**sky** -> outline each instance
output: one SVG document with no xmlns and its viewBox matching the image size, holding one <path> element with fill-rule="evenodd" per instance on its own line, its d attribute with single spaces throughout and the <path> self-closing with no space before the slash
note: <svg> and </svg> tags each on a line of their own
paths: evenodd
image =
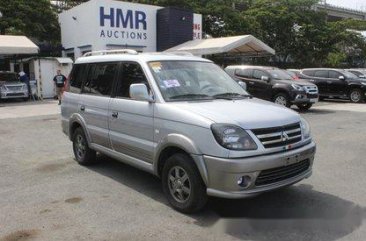
<svg viewBox="0 0 366 241">
<path fill-rule="evenodd" d="M 353 9 L 365 11 L 366 13 L 366 0 L 326 0 L 327 3 L 330 4 Z"/>
</svg>

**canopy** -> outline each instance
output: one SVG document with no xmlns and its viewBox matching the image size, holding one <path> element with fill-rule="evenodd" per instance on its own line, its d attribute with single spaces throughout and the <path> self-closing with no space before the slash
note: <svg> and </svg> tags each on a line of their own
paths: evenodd
<svg viewBox="0 0 366 241">
<path fill-rule="evenodd" d="M 275 50 L 270 47 L 258 39 L 251 35 L 241 35 L 243 36 L 224 37 L 220 38 L 202 39 L 192 40 L 179 45 L 164 51 L 167 52 L 189 52 L 195 55 L 207 55 L 224 53 L 245 55 L 250 56 L 266 56 L 275 54 Z"/>
<path fill-rule="evenodd" d="M 34 44 L 31 40 L 24 36 L 1 35 L 0 35 L 0 54 L 3 55 L 27 54 L 37 54 L 39 49 L 37 45 Z"/>
</svg>

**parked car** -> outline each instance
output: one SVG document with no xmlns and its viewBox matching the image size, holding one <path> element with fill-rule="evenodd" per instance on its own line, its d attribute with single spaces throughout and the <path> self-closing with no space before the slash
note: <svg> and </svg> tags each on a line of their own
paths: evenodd
<svg viewBox="0 0 366 241">
<path fill-rule="evenodd" d="M 28 86 L 24 83 L 19 81 L 19 79 L 17 73 L 13 72 L 5 71 L 0 71 L 0 100 L 3 99 L 9 99 L 20 98 L 26 101 L 27 100 L 29 99 Z"/>
<path fill-rule="evenodd" d="M 96 159 L 96 151 L 161 177 L 163 190 L 170 204 L 179 211 L 188 213 L 197 211 L 205 205 L 208 196 L 227 198 L 243 198 L 294 184 L 311 175 L 316 147 L 311 137 L 309 124 L 294 111 L 265 101 L 253 98 L 236 82 L 219 67 L 206 59 L 190 56 L 179 56 L 171 54 L 140 54 L 131 50 L 90 52 L 75 61 L 70 77 L 69 88 L 64 94 L 61 109 L 63 131 L 73 143 L 73 149 L 76 161 L 82 165 L 92 164 Z"/>
<path fill-rule="evenodd" d="M 361 78 L 366 79 L 366 70 L 364 69 L 347 69 L 345 70 L 354 74 L 358 77 Z"/>
<path fill-rule="evenodd" d="M 352 102 L 359 103 L 363 101 L 365 97 L 366 85 L 366 80 L 359 77 L 352 73 L 346 71 L 342 69 L 320 68 L 314 68 L 312 69 L 302 69 L 301 74 L 302 78 L 308 79 L 318 86 L 319 90 L 319 94 L 321 99 L 326 98 L 339 98 L 348 99 Z"/>
<path fill-rule="evenodd" d="M 274 103 L 289 107 L 294 104 L 298 106 L 299 109 L 304 110 L 310 109 L 312 105 L 318 101 L 318 90 L 315 85 L 307 81 L 299 80 L 295 80 L 284 70 L 272 67 L 256 66 L 248 66 L 243 65 L 239 66 L 229 66 L 224 69 L 230 75 L 246 83 L 248 92 L 254 96 L 266 100 L 273 101 Z"/>
</svg>

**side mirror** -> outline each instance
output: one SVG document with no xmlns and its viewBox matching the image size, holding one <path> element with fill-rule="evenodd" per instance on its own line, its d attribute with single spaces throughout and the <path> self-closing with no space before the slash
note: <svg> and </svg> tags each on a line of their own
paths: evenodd
<svg viewBox="0 0 366 241">
<path fill-rule="evenodd" d="M 244 90 L 248 90 L 247 89 L 246 83 L 242 81 L 238 81 L 238 83 Z"/>
<path fill-rule="evenodd" d="M 339 80 L 345 80 L 345 77 L 343 76 L 339 76 Z"/>
<path fill-rule="evenodd" d="M 152 97 L 149 95 L 148 90 L 146 85 L 144 84 L 138 83 L 140 84 L 131 84 L 130 87 L 129 91 L 130 93 L 130 97 L 135 100 L 145 101 L 152 102 L 154 101 Z"/>
<path fill-rule="evenodd" d="M 261 76 L 261 80 L 264 81 L 269 82 L 269 77 L 267 76 Z"/>
</svg>

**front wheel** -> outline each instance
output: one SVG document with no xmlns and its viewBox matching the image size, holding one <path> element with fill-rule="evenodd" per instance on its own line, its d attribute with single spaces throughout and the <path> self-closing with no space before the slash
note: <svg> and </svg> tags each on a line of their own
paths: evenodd
<svg viewBox="0 0 366 241">
<path fill-rule="evenodd" d="M 83 130 L 80 126 L 74 131 L 73 138 L 73 149 L 75 158 L 77 162 L 81 165 L 89 165 L 95 163 L 96 159 L 96 152 L 93 150 L 89 148 L 87 140 Z"/>
<path fill-rule="evenodd" d="M 168 158 L 162 172 L 162 182 L 163 190 L 169 202 L 175 210 L 185 213 L 193 213 L 202 209 L 205 205 L 207 201 L 206 187 L 194 162 L 187 154 L 177 153 Z"/>
<path fill-rule="evenodd" d="M 351 102 L 355 103 L 359 103 L 363 101 L 364 97 L 364 92 L 362 90 L 355 88 L 357 89 L 352 89 L 350 92 L 349 97 Z"/>
<path fill-rule="evenodd" d="M 312 106 L 312 104 L 311 103 L 307 103 L 305 104 L 298 104 L 297 106 L 301 111 L 305 111 L 310 109 Z"/>
<path fill-rule="evenodd" d="M 290 99 L 288 95 L 284 93 L 279 93 L 274 96 L 273 101 L 275 103 L 286 107 L 290 107 L 291 106 Z"/>
</svg>

